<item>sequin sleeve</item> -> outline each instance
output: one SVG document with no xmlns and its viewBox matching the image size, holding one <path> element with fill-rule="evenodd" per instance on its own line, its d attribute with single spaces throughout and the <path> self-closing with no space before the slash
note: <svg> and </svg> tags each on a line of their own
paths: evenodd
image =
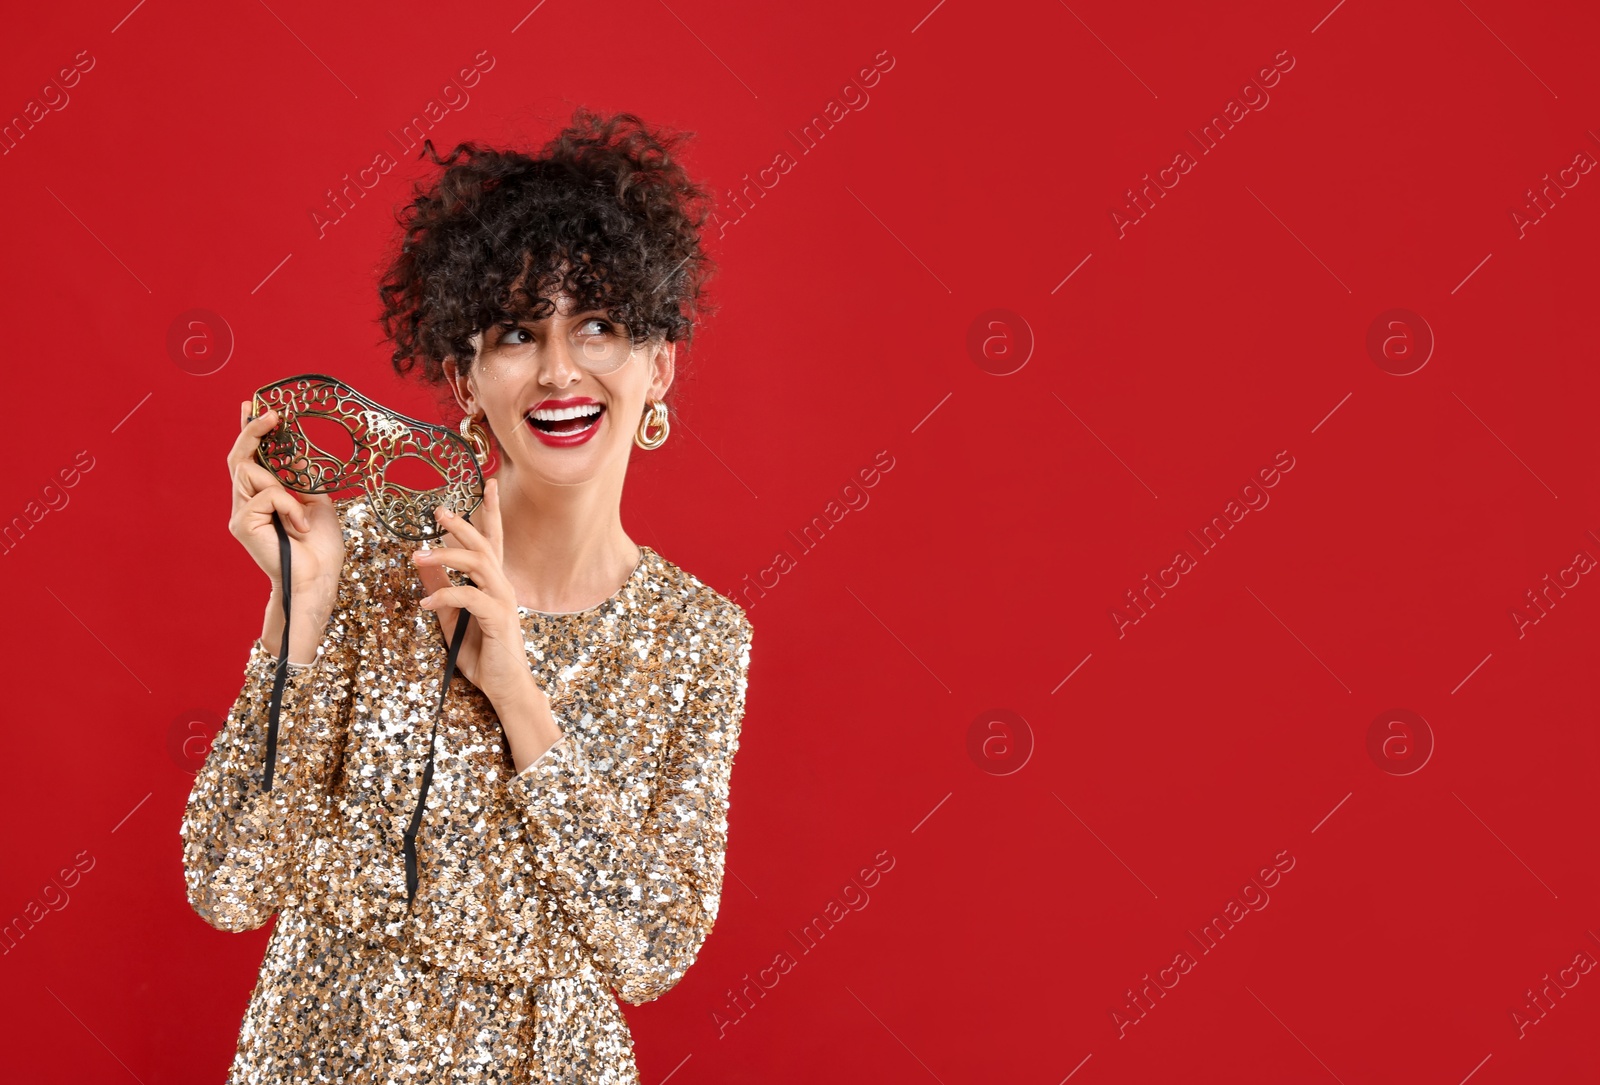
<svg viewBox="0 0 1600 1085">
<path fill-rule="evenodd" d="M 296 854 L 305 842 L 311 822 L 330 805 L 330 782 L 346 739 L 357 648 L 352 605 L 359 581 L 355 573 L 362 551 L 346 530 L 346 556 L 335 607 L 313 663 L 299 667 L 291 663 L 282 698 L 273 790 L 263 791 L 268 713 L 276 658 L 258 640 L 252 644 L 244 670 L 245 681 L 190 791 L 180 830 L 187 896 L 193 909 L 211 926 L 228 932 L 256 929 L 281 908 L 295 904 Z"/>
<path fill-rule="evenodd" d="M 635 1006 L 654 999 L 677 983 L 697 956 L 718 914 L 725 864 L 729 781 L 744 712 L 752 630 L 742 611 L 730 602 L 720 614 L 694 623 L 685 648 L 693 666 L 683 692 L 683 703 L 643 814 L 630 816 L 615 785 L 587 755 L 582 738 L 568 727 L 563 738 L 510 784 L 532 832 L 540 879 L 548 885 L 594 959 L 623 1000 Z"/>
</svg>

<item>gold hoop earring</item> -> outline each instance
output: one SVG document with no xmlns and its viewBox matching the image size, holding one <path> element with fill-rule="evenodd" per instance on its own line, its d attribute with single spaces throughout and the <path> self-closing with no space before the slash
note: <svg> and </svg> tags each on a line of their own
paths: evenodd
<svg viewBox="0 0 1600 1085">
<path fill-rule="evenodd" d="M 642 416 L 634 438 L 636 444 L 644 450 L 653 450 L 660 447 L 666 440 L 670 431 L 667 405 L 661 400 L 653 400 L 649 402 L 647 411 Z M 653 429 L 658 429 L 659 433 L 653 436 L 649 432 Z"/>
<path fill-rule="evenodd" d="M 477 423 L 475 416 L 466 415 L 462 420 L 459 428 L 460 434 L 472 448 L 475 461 L 481 468 L 489 460 L 489 448 L 488 431 Z"/>
</svg>

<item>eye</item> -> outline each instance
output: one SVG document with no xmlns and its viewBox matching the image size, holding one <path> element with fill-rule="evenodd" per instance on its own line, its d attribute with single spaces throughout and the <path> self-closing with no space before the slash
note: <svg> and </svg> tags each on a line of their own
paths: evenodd
<svg viewBox="0 0 1600 1085">
<path fill-rule="evenodd" d="M 598 326 L 600 330 L 598 334 L 613 334 L 616 330 L 616 326 L 606 320 L 596 317 L 591 317 L 584 320 L 581 326 L 587 328 L 593 326 Z"/>
<path fill-rule="evenodd" d="M 521 345 L 531 340 L 531 334 L 528 330 L 513 322 L 504 322 L 497 325 L 498 332 L 497 343 L 508 345 Z M 518 336 L 523 336 L 528 338 L 515 338 Z"/>
</svg>

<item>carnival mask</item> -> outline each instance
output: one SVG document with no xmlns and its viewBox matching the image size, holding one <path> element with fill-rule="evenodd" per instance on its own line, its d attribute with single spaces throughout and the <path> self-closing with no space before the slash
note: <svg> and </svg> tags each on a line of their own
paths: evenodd
<svg viewBox="0 0 1600 1085">
<path fill-rule="evenodd" d="M 444 534 L 433 513 L 442 505 L 465 517 L 481 503 L 484 486 L 481 464 L 487 459 L 487 444 L 476 429 L 469 430 L 472 441 L 444 426 L 427 423 L 389 410 L 336 379 L 318 374 L 303 374 L 282 379 L 255 391 L 253 406 L 255 417 L 270 409 L 278 413 L 279 425 L 261 438 L 256 458 L 290 490 L 308 494 L 333 494 L 355 490 L 364 492 L 379 522 L 391 534 L 403 540 L 427 543 L 438 539 Z M 325 418 L 347 431 L 354 450 L 344 458 L 317 445 L 306 432 L 302 419 Z M 402 484 L 394 476 L 403 469 L 408 476 L 434 474 L 440 479 L 436 486 L 420 489 Z"/>
</svg>

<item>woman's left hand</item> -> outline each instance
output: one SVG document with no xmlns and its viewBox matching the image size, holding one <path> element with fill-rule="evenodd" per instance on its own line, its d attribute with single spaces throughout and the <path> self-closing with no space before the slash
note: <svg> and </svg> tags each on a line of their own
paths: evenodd
<svg viewBox="0 0 1600 1085">
<path fill-rule="evenodd" d="M 435 511 L 440 524 L 447 532 L 449 545 L 414 552 L 412 558 L 429 593 L 420 606 L 436 611 L 447 644 L 465 611 L 477 620 L 470 624 L 457 659 L 457 669 L 485 695 L 503 717 L 508 709 L 526 707 L 530 701 L 545 697 L 529 665 L 515 593 L 502 568 L 503 546 L 497 479 L 486 481 L 483 505 L 477 510 L 479 526 L 444 508 Z M 454 586 L 444 569 L 455 568 L 470 577 L 474 586 Z"/>
</svg>

